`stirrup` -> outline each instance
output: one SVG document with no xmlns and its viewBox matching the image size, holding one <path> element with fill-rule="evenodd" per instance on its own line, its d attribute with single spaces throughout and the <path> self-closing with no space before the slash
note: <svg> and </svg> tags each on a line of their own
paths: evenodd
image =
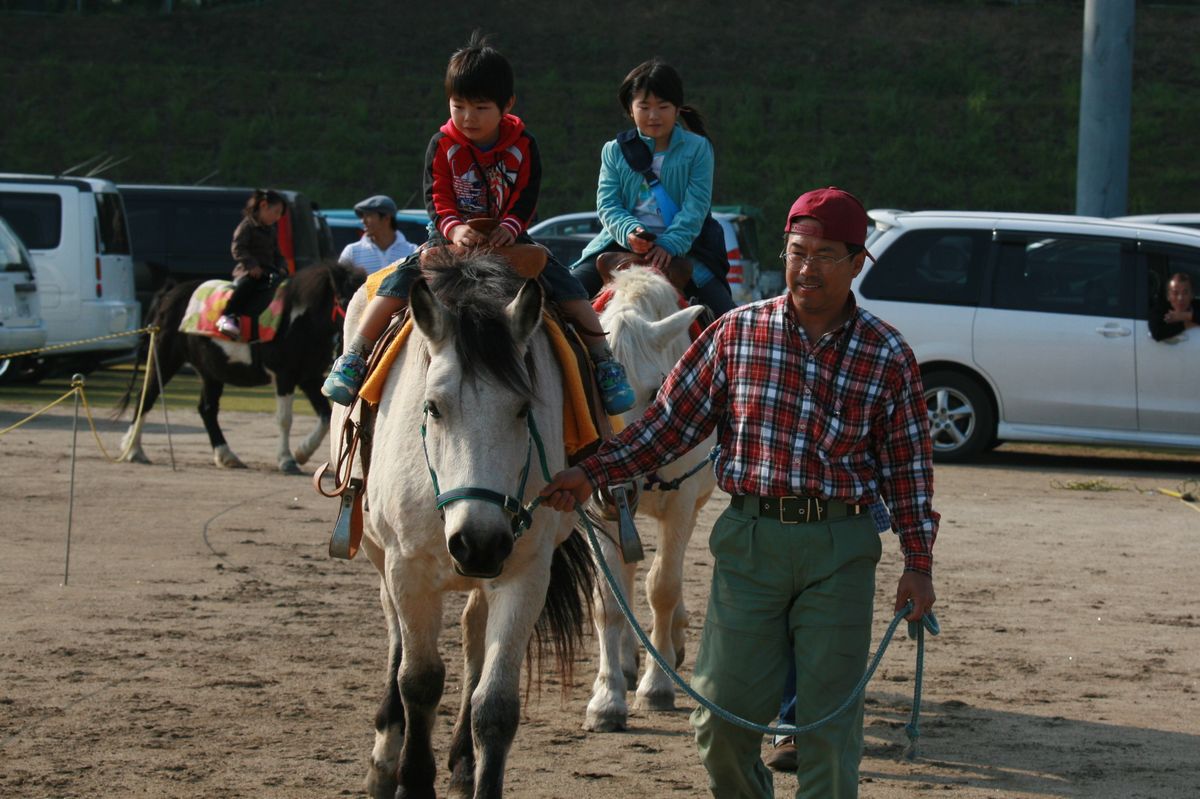
<svg viewBox="0 0 1200 799">
<path fill-rule="evenodd" d="M 363 528 L 363 498 L 361 492 L 363 481 L 359 478 L 351 478 L 345 491 L 341 494 L 339 510 L 329 543 L 329 556 L 342 559 L 353 559 L 357 553 L 361 540 Z"/>
</svg>

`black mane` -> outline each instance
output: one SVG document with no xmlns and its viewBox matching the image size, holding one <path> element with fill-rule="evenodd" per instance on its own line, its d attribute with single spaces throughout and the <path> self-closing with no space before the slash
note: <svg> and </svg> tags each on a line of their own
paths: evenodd
<svg viewBox="0 0 1200 799">
<path fill-rule="evenodd" d="M 501 258 L 493 254 L 479 253 L 460 258 L 443 249 L 444 255 L 429 258 L 422 266 L 422 275 L 434 295 L 453 313 L 456 325 L 455 336 L 456 351 L 463 366 L 465 379 L 473 379 L 481 376 L 526 397 L 532 397 L 535 383 L 531 366 L 522 362 L 517 343 L 513 340 L 504 310 L 526 282 Z"/>
</svg>

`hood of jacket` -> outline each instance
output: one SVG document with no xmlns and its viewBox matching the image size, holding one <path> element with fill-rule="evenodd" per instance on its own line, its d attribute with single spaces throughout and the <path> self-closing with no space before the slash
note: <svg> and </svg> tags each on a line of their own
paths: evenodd
<svg viewBox="0 0 1200 799">
<path fill-rule="evenodd" d="M 499 136 L 495 144 L 486 151 L 482 150 L 458 130 L 451 119 L 447 120 L 439 130 L 457 144 L 471 148 L 477 160 L 481 163 L 489 163 L 515 143 L 524 131 L 525 126 L 521 119 L 511 114 L 505 114 L 501 119 L 499 129 Z"/>
</svg>

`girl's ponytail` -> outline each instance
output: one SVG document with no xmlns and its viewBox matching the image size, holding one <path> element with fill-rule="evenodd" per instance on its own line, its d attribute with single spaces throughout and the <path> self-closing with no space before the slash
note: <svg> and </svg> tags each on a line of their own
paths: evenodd
<svg viewBox="0 0 1200 799">
<path fill-rule="evenodd" d="M 678 107 L 678 115 L 680 120 L 686 129 L 703 137 L 708 138 L 704 123 L 703 118 L 699 111 L 690 105 L 682 105 Z"/>
</svg>

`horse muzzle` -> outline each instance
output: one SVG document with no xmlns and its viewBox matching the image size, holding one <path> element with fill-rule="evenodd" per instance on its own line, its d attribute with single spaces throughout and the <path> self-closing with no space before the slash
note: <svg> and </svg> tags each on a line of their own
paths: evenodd
<svg viewBox="0 0 1200 799">
<path fill-rule="evenodd" d="M 461 576 L 483 579 L 490 579 L 500 576 L 505 561 L 514 548 L 515 539 L 510 530 L 500 528 L 489 530 L 465 530 L 456 532 L 450 536 L 447 545 L 455 572 Z"/>
</svg>

